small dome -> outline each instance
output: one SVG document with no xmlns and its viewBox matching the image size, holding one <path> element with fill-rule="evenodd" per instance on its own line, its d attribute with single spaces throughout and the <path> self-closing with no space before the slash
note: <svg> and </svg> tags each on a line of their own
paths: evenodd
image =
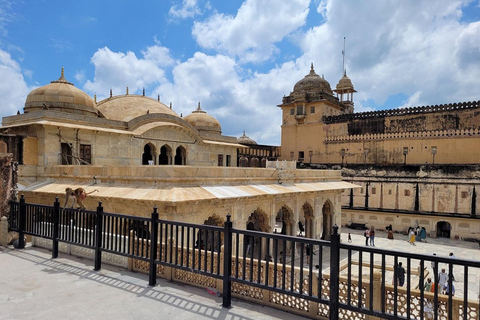
<svg viewBox="0 0 480 320">
<path fill-rule="evenodd" d="M 146 114 L 165 114 L 180 117 L 176 113 L 164 104 L 156 100 L 149 97 L 137 95 L 127 95 L 115 96 L 99 101 L 96 108 L 108 119 L 127 122 L 133 119 Z"/>
<path fill-rule="evenodd" d="M 342 78 L 341 78 L 336 86 L 336 90 L 339 90 L 354 89 L 354 87 L 351 80 L 346 74 L 346 72 L 344 72 L 344 74 Z"/>
<path fill-rule="evenodd" d="M 188 115 L 183 119 L 195 128 L 200 131 L 207 131 L 221 134 L 221 127 L 219 122 L 213 117 L 209 115 L 201 109 L 199 102 L 198 108 L 189 115 Z"/>
<path fill-rule="evenodd" d="M 294 87 L 294 92 L 318 92 L 322 91 L 333 95 L 332 90 L 328 81 L 316 74 L 313 67 L 313 63 L 312 62 L 310 73 L 301 80 L 296 83 Z"/>
<path fill-rule="evenodd" d="M 238 143 L 245 144 L 253 145 L 257 145 L 256 141 L 255 141 L 247 136 L 245 134 L 245 130 L 242 137 L 237 138 Z"/>
<path fill-rule="evenodd" d="M 94 116 L 98 117 L 98 112 L 95 107 L 95 102 L 88 94 L 77 88 L 71 83 L 66 80 L 64 76 L 64 69 L 62 68 L 61 77 L 55 81 L 51 81 L 51 83 L 31 91 L 27 97 L 24 108 L 25 113 L 41 110 L 52 110 Z"/>
</svg>

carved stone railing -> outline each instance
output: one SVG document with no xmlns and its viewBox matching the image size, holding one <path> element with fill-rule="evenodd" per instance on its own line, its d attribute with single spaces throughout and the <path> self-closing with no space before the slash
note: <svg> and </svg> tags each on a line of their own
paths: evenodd
<svg viewBox="0 0 480 320">
<path fill-rule="evenodd" d="M 467 129 L 465 130 L 445 130 L 433 131 L 411 132 L 388 133 L 376 134 L 351 135 L 337 136 L 331 136 L 325 138 L 325 142 L 329 143 L 336 142 L 346 142 L 365 141 L 369 140 L 410 139 L 423 139 L 440 138 L 461 137 L 459 136 L 466 137 L 471 136 L 476 137 L 480 136 L 480 129 Z"/>
<path fill-rule="evenodd" d="M 397 116 L 401 116 L 417 114 L 432 113 L 447 112 L 458 111 L 470 109 L 476 109 L 480 107 L 480 101 L 476 101 L 468 102 L 446 104 L 430 106 L 426 106 L 385 110 L 365 112 L 358 113 L 337 115 L 331 116 L 327 116 L 323 118 L 324 123 L 333 123 L 348 122 L 354 120 L 358 120 L 372 118 L 390 117 Z"/>
</svg>

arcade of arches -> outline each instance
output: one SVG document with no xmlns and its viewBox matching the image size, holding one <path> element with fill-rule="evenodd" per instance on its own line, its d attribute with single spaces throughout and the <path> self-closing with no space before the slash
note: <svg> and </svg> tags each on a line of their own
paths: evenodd
<svg viewBox="0 0 480 320">
<path fill-rule="evenodd" d="M 324 200 L 321 206 L 317 206 L 322 210 L 315 214 L 314 207 L 310 202 L 306 201 L 300 206 L 298 214 L 294 214 L 294 210 L 289 206 L 285 204 L 280 207 L 276 212 L 275 216 L 269 217 L 268 213 L 259 207 L 249 213 L 247 218 L 243 225 L 241 221 L 238 222 L 234 221 L 234 227 L 242 229 L 264 232 L 270 232 L 293 236 L 330 240 L 332 224 L 334 213 L 333 206 L 330 200 Z M 244 241 L 241 247 L 247 255 L 259 256 L 258 255 L 266 256 L 266 239 L 246 236 Z M 223 226 L 224 222 L 220 216 L 215 213 L 203 222 L 207 225 Z M 291 244 L 287 242 L 285 249 L 282 243 L 279 243 L 277 249 L 277 256 L 283 252 L 290 253 L 292 249 Z M 210 242 L 208 235 L 201 239 L 208 246 Z M 270 244 L 271 247 L 269 252 L 273 253 L 273 244 Z M 322 233 L 318 234 L 319 230 Z"/>
<path fill-rule="evenodd" d="M 186 149 L 182 146 L 177 147 L 175 151 L 175 155 L 173 156 L 172 148 L 167 144 L 163 145 L 160 149 L 160 153 L 158 156 L 158 163 L 157 160 L 157 154 L 155 146 L 151 143 L 147 143 L 144 147 L 144 152 L 142 155 L 142 165 L 156 165 L 154 164 L 163 165 L 186 165 Z"/>
</svg>

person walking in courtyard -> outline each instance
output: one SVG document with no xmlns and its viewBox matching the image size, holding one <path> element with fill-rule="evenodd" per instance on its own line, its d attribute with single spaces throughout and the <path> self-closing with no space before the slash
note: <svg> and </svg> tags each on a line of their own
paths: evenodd
<svg viewBox="0 0 480 320">
<path fill-rule="evenodd" d="M 415 232 L 413 228 L 411 230 L 410 228 L 409 239 L 409 243 L 413 245 L 415 245 Z"/>
<path fill-rule="evenodd" d="M 399 286 L 403 286 L 405 281 L 405 270 L 402 265 L 402 262 L 399 262 L 397 269 L 397 282 Z"/>
<path fill-rule="evenodd" d="M 438 275 L 438 281 L 437 281 L 440 288 L 443 289 L 448 280 L 448 275 L 445 270 L 445 268 L 442 268 L 440 273 Z"/>
<path fill-rule="evenodd" d="M 348 242 L 351 243 L 352 243 L 351 233 L 348 233 Z"/>
<path fill-rule="evenodd" d="M 429 292 L 433 292 L 434 290 L 434 283 L 433 283 L 431 278 L 429 278 L 431 277 L 427 278 L 427 280 L 424 285 L 424 291 Z"/>
<path fill-rule="evenodd" d="M 374 239 L 375 241 L 375 230 L 373 226 L 372 225 L 370 232 L 370 244 L 371 246 L 375 246 Z"/>
<path fill-rule="evenodd" d="M 367 227 L 364 233 L 365 241 L 365 245 L 368 246 L 369 244 L 370 231 Z"/>
</svg>

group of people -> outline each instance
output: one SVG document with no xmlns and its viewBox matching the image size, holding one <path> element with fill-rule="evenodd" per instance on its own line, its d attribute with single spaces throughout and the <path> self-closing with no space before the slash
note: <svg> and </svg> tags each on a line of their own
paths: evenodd
<svg viewBox="0 0 480 320">
<path fill-rule="evenodd" d="M 415 241 L 427 242 L 426 241 L 426 239 L 427 235 L 425 227 L 420 228 L 419 226 L 415 227 L 417 228 L 409 227 L 408 232 L 408 240 L 407 240 L 411 245 L 415 245 Z"/>
<path fill-rule="evenodd" d="M 436 287 L 437 291 L 447 295 L 451 295 L 454 296 L 455 294 L 455 287 L 452 282 L 452 285 L 450 289 L 448 281 L 449 277 L 444 268 L 439 273 L 437 279 L 437 285 L 433 282 L 431 277 L 428 277 L 427 280 L 424 285 L 424 291 L 430 292 L 434 293 Z"/>
<path fill-rule="evenodd" d="M 452 296 L 455 295 L 455 288 L 452 282 L 452 288 L 449 287 L 449 279 L 451 276 L 452 281 L 456 281 L 453 272 L 453 267 L 452 270 L 452 274 L 450 275 L 447 273 L 445 268 L 442 268 L 436 277 L 437 285 L 431 280 L 430 276 L 425 283 L 424 287 L 424 291 L 434 292 L 436 287 L 437 291 L 447 295 L 451 294 Z M 434 261 L 432 261 L 431 264 L 433 274 L 435 275 L 435 270 L 436 270 Z M 452 260 L 456 258 L 453 252 L 449 252 L 449 256 Z M 437 254 L 433 253 L 434 257 Z"/>
<path fill-rule="evenodd" d="M 372 226 L 369 230 L 367 227 L 364 233 L 365 241 L 365 245 L 368 246 L 370 242 L 370 246 L 375 246 L 375 228 Z M 351 242 L 350 239 L 349 237 L 349 242 Z"/>
<path fill-rule="evenodd" d="M 444 294 L 455 296 L 455 287 L 452 282 L 451 289 L 449 285 L 449 279 L 451 275 L 452 281 L 456 281 L 453 272 L 453 267 L 452 270 L 452 274 L 450 275 L 447 273 L 445 268 L 442 268 L 438 274 L 436 278 L 436 285 L 432 278 L 428 277 L 423 287 L 423 290 L 429 292 L 434 292 L 436 287 L 437 291 Z M 396 267 L 396 278 L 398 286 L 403 286 L 405 281 L 405 270 L 402 265 L 400 261 Z M 431 263 L 433 273 L 435 276 L 435 263 L 433 260 Z M 456 257 L 452 251 L 449 255 L 450 258 L 455 259 Z M 433 253 L 434 257 L 437 254 Z"/>
</svg>

